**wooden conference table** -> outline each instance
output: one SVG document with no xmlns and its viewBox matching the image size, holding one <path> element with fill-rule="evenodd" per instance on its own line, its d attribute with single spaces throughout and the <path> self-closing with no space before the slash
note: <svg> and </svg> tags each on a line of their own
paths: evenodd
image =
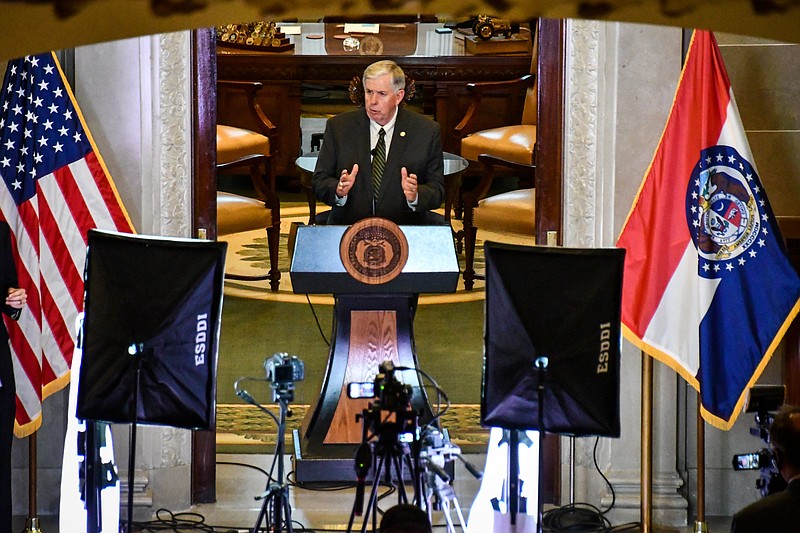
<svg viewBox="0 0 800 533">
<path fill-rule="evenodd" d="M 362 46 L 357 50 L 345 51 L 341 37 L 344 30 L 343 24 L 329 23 L 298 23 L 300 34 L 288 36 L 295 47 L 292 51 L 268 52 L 230 48 L 219 44 L 217 48 L 218 80 L 259 81 L 264 85 L 259 94 L 259 103 L 277 130 L 274 170 L 277 175 L 297 177 L 295 161 L 301 154 L 301 132 L 300 127 L 302 83 L 334 85 L 346 88 L 354 76 L 360 76 L 370 63 L 384 59 L 394 59 L 416 84 L 417 92 L 422 94 L 424 111 L 432 114 L 441 127 L 444 151 L 460 154 L 460 140 L 453 135 L 453 128 L 461 119 L 468 106 L 467 82 L 509 80 L 531 73 L 531 52 L 505 55 L 470 55 L 465 52 L 464 36 L 458 33 L 436 33 L 443 25 L 434 23 L 381 24 L 379 34 L 361 37 Z M 524 95 L 521 91 L 517 93 L 498 93 L 484 99 L 483 105 L 492 110 L 475 125 L 480 129 L 508 124 L 509 117 L 520 118 Z M 255 128 L 248 115 L 245 101 L 227 100 L 218 102 L 218 122 L 248 128 Z"/>
</svg>

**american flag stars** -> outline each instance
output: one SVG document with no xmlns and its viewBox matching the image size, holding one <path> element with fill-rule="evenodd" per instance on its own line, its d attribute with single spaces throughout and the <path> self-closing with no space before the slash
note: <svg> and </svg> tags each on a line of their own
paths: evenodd
<svg viewBox="0 0 800 533">
<path fill-rule="evenodd" d="M 2 136 L 0 147 L 0 173 L 18 205 L 27 200 L 35 193 L 35 180 L 62 166 L 80 158 L 91 149 L 69 98 L 61 86 L 59 78 L 60 74 L 50 56 L 26 56 L 23 62 L 10 66 L 2 98 L 2 115 L 0 119 L 0 129 Z"/>
</svg>

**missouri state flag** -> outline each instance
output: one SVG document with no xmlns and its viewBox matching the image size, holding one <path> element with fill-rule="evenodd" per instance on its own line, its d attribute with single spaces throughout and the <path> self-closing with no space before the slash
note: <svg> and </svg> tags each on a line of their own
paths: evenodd
<svg viewBox="0 0 800 533">
<path fill-rule="evenodd" d="M 800 303 L 800 279 L 786 257 L 778 227 L 761 182 L 743 128 L 725 67 L 713 33 L 695 30 L 666 127 L 616 245 L 626 249 L 622 310 L 623 331 L 626 337 L 645 352 L 675 369 L 699 392 L 703 419 L 721 429 L 730 429 L 744 404 L 748 389 L 756 382 L 795 315 Z"/>
</svg>

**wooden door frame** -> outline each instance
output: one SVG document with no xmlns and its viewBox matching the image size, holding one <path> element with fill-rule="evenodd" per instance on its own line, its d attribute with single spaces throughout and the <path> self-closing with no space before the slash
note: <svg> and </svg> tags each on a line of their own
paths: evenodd
<svg viewBox="0 0 800 533">
<path fill-rule="evenodd" d="M 564 76 L 565 22 L 560 19 L 541 19 L 539 33 L 539 107 L 537 153 L 536 213 L 537 221 L 537 243 L 546 244 L 548 232 L 557 231 L 557 243 L 562 243 L 563 150 L 564 112 Z M 193 112 L 195 178 L 193 182 L 193 234 L 197 236 L 204 231 L 207 238 L 216 239 L 216 174 L 215 169 L 216 135 L 216 50 L 213 29 L 194 30 L 193 46 L 194 64 L 194 90 L 195 94 Z M 216 502 L 216 461 L 215 430 L 192 432 L 192 481 L 191 492 L 192 504 Z M 547 495 L 552 496 L 552 502 L 560 499 L 560 444 L 558 436 L 551 435 L 544 440 L 545 452 L 553 467 L 546 472 L 543 486 Z"/>
<path fill-rule="evenodd" d="M 537 67 L 538 85 L 538 115 L 537 120 L 535 196 L 536 206 L 535 210 L 537 234 L 536 239 L 537 244 L 548 245 L 548 234 L 555 232 L 557 245 L 562 245 L 563 161 L 565 50 L 565 21 L 561 19 L 540 19 L 538 36 L 539 58 Z M 543 502 L 559 503 L 561 498 L 560 489 L 561 483 L 560 460 L 561 454 L 560 435 L 546 434 L 541 443 L 545 460 L 541 466 Z"/>
<path fill-rule="evenodd" d="M 216 167 L 216 45 L 213 28 L 193 30 L 192 44 L 193 64 L 193 106 L 192 111 L 194 164 L 193 169 L 194 175 L 192 197 L 192 236 L 216 240 L 216 190 L 217 186 Z M 216 430 L 192 431 L 191 504 L 216 502 Z"/>
</svg>

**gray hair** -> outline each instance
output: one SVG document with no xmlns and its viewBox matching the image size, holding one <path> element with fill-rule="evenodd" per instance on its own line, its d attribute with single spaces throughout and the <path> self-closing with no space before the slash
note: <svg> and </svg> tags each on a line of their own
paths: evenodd
<svg viewBox="0 0 800 533">
<path fill-rule="evenodd" d="M 403 71 L 394 61 L 388 60 L 383 60 L 371 64 L 364 71 L 362 79 L 362 84 L 366 87 L 366 80 L 376 78 L 385 74 L 390 74 L 392 87 L 396 93 L 405 88 L 405 75 Z"/>
</svg>

